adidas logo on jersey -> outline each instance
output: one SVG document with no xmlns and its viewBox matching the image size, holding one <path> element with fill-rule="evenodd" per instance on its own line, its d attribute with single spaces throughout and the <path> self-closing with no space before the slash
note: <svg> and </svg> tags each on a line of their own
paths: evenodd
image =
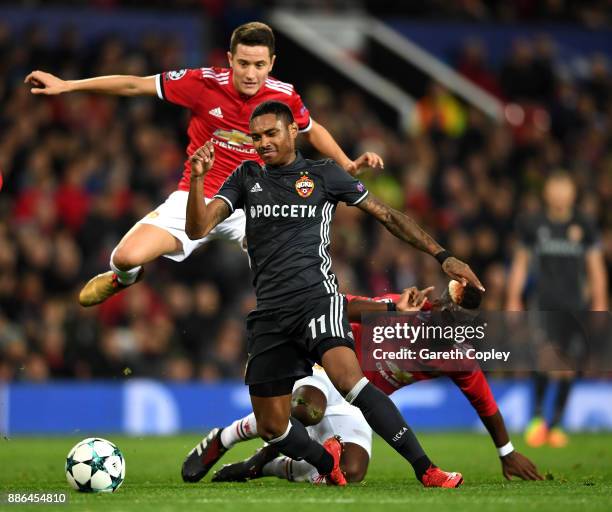
<svg viewBox="0 0 612 512">
<path fill-rule="evenodd" d="M 218 118 L 223 118 L 223 115 L 220 107 L 217 107 L 210 110 L 209 113 L 210 114 Z"/>
<path fill-rule="evenodd" d="M 260 192 L 263 190 L 261 186 L 260 186 L 258 182 L 256 182 L 254 186 L 250 189 L 250 192 Z"/>
</svg>

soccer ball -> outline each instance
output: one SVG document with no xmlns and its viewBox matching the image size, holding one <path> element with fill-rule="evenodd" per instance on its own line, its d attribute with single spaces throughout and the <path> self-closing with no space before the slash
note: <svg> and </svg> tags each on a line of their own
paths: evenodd
<svg viewBox="0 0 612 512">
<path fill-rule="evenodd" d="M 125 460 L 121 452 L 116 445 L 107 440 L 99 438 L 87 438 L 76 444 L 68 453 L 65 466 L 67 482 L 75 489 L 82 492 L 115 492 L 123 483 L 125 476 Z"/>
</svg>

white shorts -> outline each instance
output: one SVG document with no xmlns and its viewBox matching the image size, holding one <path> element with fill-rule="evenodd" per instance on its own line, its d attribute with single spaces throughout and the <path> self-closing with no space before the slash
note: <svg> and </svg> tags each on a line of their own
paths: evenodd
<svg viewBox="0 0 612 512">
<path fill-rule="evenodd" d="M 187 258 L 194 250 L 212 240 L 219 238 L 237 242 L 241 248 L 245 234 L 246 218 L 242 209 L 237 209 L 224 221 L 215 227 L 206 237 L 196 240 L 190 240 L 185 232 L 188 192 L 179 190 L 170 194 L 166 201 L 142 219 L 138 223 L 154 225 L 168 232 L 180 241 L 182 245 L 182 250 L 163 255 L 168 258 L 180 262 Z M 205 198 L 206 205 L 213 199 Z"/>
<path fill-rule="evenodd" d="M 347 403 L 333 385 L 322 368 L 314 367 L 312 376 L 298 380 L 294 385 L 294 390 L 301 386 L 306 385 L 315 387 L 323 393 L 327 400 L 327 406 L 324 417 L 317 425 L 307 427 L 310 437 L 321 443 L 333 435 L 339 435 L 343 442 L 355 443 L 365 449 L 371 458 L 372 440 L 372 431 L 359 409 Z"/>
</svg>

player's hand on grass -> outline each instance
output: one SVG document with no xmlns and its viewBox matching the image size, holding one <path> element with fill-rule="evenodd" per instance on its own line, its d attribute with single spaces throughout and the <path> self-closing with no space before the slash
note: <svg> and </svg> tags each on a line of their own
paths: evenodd
<svg viewBox="0 0 612 512">
<path fill-rule="evenodd" d="M 411 287 L 404 289 L 399 299 L 396 304 L 397 311 L 404 312 L 409 312 L 420 311 L 427 299 L 427 295 L 435 288 L 431 286 L 421 290 L 415 287 Z"/>
<path fill-rule="evenodd" d="M 56 95 L 69 91 L 68 83 L 52 74 L 38 70 L 32 72 L 25 78 L 24 83 L 32 85 L 31 93 L 35 94 L 52 95 Z"/>
<path fill-rule="evenodd" d="M 208 171 L 212 168 L 214 161 L 214 146 L 213 142 L 209 140 L 201 147 L 194 152 L 190 158 L 191 172 L 192 177 L 200 177 L 205 176 Z"/>
<path fill-rule="evenodd" d="M 345 168 L 348 173 L 354 176 L 360 175 L 362 171 L 369 168 L 378 169 L 384 169 L 384 163 L 381 157 L 377 154 L 373 152 L 366 152 L 358 157 L 356 160 L 350 162 Z"/>
<path fill-rule="evenodd" d="M 502 470 L 503 475 L 507 480 L 511 480 L 514 475 L 524 480 L 542 480 L 544 479 L 538 472 L 536 467 L 532 461 L 517 451 L 514 451 L 509 454 L 501 458 Z"/>
<path fill-rule="evenodd" d="M 486 290 L 480 281 L 467 264 L 454 257 L 448 257 L 444 262 L 442 266 L 443 270 L 448 276 L 466 286 L 468 283 L 472 285 L 482 292 Z"/>
</svg>

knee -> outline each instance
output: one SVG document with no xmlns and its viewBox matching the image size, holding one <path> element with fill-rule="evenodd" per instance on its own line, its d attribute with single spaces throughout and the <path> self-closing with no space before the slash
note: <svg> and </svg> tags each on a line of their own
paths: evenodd
<svg viewBox="0 0 612 512">
<path fill-rule="evenodd" d="M 363 375 L 356 356 L 353 350 L 347 347 L 341 346 L 330 349 L 322 355 L 322 364 L 328 376 L 338 391 L 345 397 L 363 377 Z"/>
<path fill-rule="evenodd" d="M 281 436 L 287 431 L 288 425 L 286 418 L 281 420 L 273 418 L 257 418 L 257 430 L 259 435 L 263 440 L 268 442 Z"/>
<path fill-rule="evenodd" d="M 300 387 L 293 392 L 291 406 L 291 415 L 305 426 L 312 426 L 318 424 L 323 418 L 325 413 L 327 402 L 325 395 L 318 389 L 313 386 L 304 385 Z"/>
<path fill-rule="evenodd" d="M 344 397 L 349 393 L 360 380 L 364 376 L 360 373 L 357 373 L 350 371 L 337 372 L 339 373 L 334 374 L 333 378 L 330 377 L 334 386 L 340 393 Z"/>
<path fill-rule="evenodd" d="M 142 263 L 141 259 L 136 251 L 129 248 L 131 247 L 121 244 L 116 247 L 111 256 L 111 264 L 118 268 L 120 270 L 128 270 L 141 265 Z"/>
</svg>

